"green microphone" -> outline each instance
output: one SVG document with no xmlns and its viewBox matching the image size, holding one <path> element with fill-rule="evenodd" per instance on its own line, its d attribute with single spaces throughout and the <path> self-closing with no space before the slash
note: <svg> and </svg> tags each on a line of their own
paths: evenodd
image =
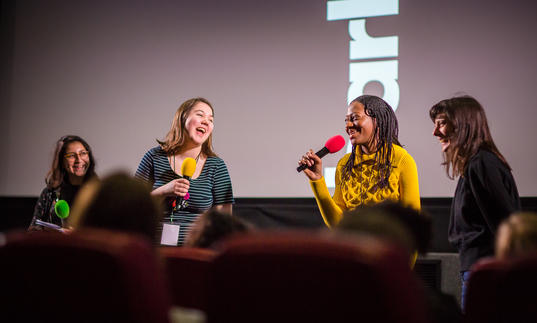
<svg viewBox="0 0 537 323">
<path fill-rule="evenodd" d="M 61 199 L 62 200 L 58 200 L 55 205 L 54 208 L 56 214 L 59 218 L 64 219 L 68 217 L 69 215 L 70 209 L 69 205 L 65 200 Z"/>
</svg>

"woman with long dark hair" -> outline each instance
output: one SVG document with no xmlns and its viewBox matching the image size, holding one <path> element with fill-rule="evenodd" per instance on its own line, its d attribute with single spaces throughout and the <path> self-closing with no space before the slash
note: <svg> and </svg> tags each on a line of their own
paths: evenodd
<svg viewBox="0 0 537 323">
<path fill-rule="evenodd" d="M 157 140 L 159 146 L 153 148 L 146 153 L 140 163 L 135 176 L 150 183 L 153 189 L 152 195 L 162 198 L 164 205 L 165 212 L 162 222 L 157 229 L 162 232 L 161 243 L 168 245 L 182 245 L 192 225 L 199 215 L 212 207 L 224 212 L 231 213 L 234 200 L 231 181 L 226 165 L 222 159 L 217 156 L 212 147 L 212 139 L 214 112 L 212 105 L 206 99 L 197 97 L 183 102 L 177 110 L 173 119 L 171 128 L 163 141 Z M 196 160 L 195 171 L 190 180 L 185 179 L 181 171 L 181 166 L 186 157 Z M 187 203 L 177 203 L 178 198 Z"/>
<path fill-rule="evenodd" d="M 506 218 L 513 212 L 520 209 L 520 200 L 516 184 L 512 175 L 510 166 L 495 144 L 490 133 L 484 109 L 477 100 L 469 96 L 461 96 L 440 101 L 429 110 L 430 117 L 434 124 L 433 135 L 437 137 L 440 142 L 444 158 L 443 164 L 450 179 L 459 178 L 451 208 L 449 231 L 448 235 L 450 243 L 458 248 L 461 268 L 462 292 L 461 304 L 464 308 L 466 288 L 466 283 L 469 278 L 471 266 L 480 258 L 494 255 L 494 244 L 496 232 L 501 221 Z"/>
<path fill-rule="evenodd" d="M 28 230 L 42 230 L 45 228 L 36 224 L 36 220 L 39 220 L 58 225 L 64 229 L 66 222 L 55 214 L 55 204 L 60 200 L 66 201 L 68 205 L 72 205 L 77 194 L 81 186 L 91 178 L 96 177 L 95 168 L 95 160 L 91 149 L 88 143 L 79 136 L 67 135 L 59 139 L 56 144 L 52 165 L 45 178 L 46 187 L 42 192 L 38 200 L 34 210 L 34 214 Z"/>
<path fill-rule="evenodd" d="M 335 179 L 336 185 L 333 197 L 329 194 L 322 172 L 322 161 L 311 149 L 300 159 L 299 164 L 309 166 L 304 171 L 309 180 L 318 205 L 325 222 L 330 227 L 336 225 L 342 218 L 343 211 L 353 209 L 361 205 L 373 204 L 385 200 L 398 201 L 405 205 L 420 211 L 420 201 L 417 168 L 413 159 L 398 141 L 398 123 L 394 112 L 390 105 L 377 96 L 364 95 L 355 99 L 350 103 L 345 120 L 346 130 L 353 147 L 352 152 L 344 156 L 337 164 Z"/>
</svg>

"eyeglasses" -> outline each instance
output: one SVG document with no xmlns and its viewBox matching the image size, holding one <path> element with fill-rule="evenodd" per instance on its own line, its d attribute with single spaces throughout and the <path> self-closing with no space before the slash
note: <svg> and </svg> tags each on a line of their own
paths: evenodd
<svg viewBox="0 0 537 323">
<path fill-rule="evenodd" d="M 77 153 L 76 152 L 68 153 L 64 155 L 64 158 L 70 160 L 74 160 L 76 157 L 77 156 L 80 158 L 84 158 L 88 156 L 89 154 L 89 152 L 87 151 L 81 151 Z"/>
</svg>

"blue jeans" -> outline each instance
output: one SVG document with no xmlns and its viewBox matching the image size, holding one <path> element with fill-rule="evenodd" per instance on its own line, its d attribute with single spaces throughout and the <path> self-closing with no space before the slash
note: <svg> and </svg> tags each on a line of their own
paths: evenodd
<svg viewBox="0 0 537 323">
<path fill-rule="evenodd" d="M 468 282 L 470 277 L 470 271 L 460 271 L 461 283 L 461 309 L 464 314 L 465 309 L 466 295 Z"/>
</svg>

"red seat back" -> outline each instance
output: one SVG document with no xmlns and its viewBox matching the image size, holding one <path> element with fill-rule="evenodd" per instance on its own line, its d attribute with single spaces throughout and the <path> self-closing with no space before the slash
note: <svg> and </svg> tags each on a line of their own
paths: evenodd
<svg viewBox="0 0 537 323">
<path fill-rule="evenodd" d="M 537 322 L 537 254 L 515 259 L 507 260 L 492 260 L 480 263 L 473 267 L 468 286 L 466 305 L 466 322 Z"/>
<path fill-rule="evenodd" d="M 210 322 L 228 322 L 239 321 L 262 322 L 297 321 L 340 322 L 426 322 L 423 292 L 417 279 L 410 270 L 407 258 L 402 250 L 380 241 L 364 237 L 348 242 L 337 241 L 331 238 L 319 236 L 315 233 L 301 232 L 269 233 L 265 232 L 235 238 L 227 241 L 221 253 L 214 261 L 208 317 Z"/>
<path fill-rule="evenodd" d="M 141 237 L 103 230 L 85 230 L 68 235 L 45 232 L 31 233 L 22 232 L 8 234 L 4 245 L 0 247 L 0 258 L 2 262 L 0 269 L 2 294 L 0 304 L 6 309 L 2 311 L 2 316 L 25 322 L 99 322 L 103 321 L 120 322 L 168 322 L 168 314 L 170 302 L 154 252 L 149 242 Z"/>
<path fill-rule="evenodd" d="M 207 249 L 183 247 L 161 247 L 159 251 L 165 262 L 168 279 L 174 305 L 187 308 L 193 308 L 205 311 L 207 307 L 207 300 L 208 280 L 211 264 L 216 254 L 214 251 Z"/>
</svg>

